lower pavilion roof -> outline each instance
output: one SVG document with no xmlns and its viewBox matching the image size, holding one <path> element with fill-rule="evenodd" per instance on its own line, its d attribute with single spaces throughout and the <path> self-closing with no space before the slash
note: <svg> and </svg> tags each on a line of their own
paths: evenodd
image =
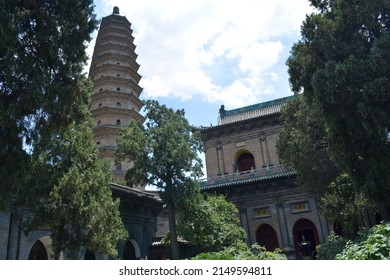
<svg viewBox="0 0 390 280">
<path fill-rule="evenodd" d="M 270 166 L 266 168 L 260 169 L 253 169 L 248 171 L 222 175 L 208 178 L 200 182 L 200 186 L 202 190 L 208 190 L 221 188 L 228 187 L 234 187 L 242 185 L 246 185 L 285 177 L 296 176 L 296 171 L 289 169 L 285 168 L 279 165 L 277 166 Z"/>
<path fill-rule="evenodd" d="M 145 191 L 144 191 L 134 188 L 113 183 L 111 183 L 109 187 L 114 192 L 118 194 L 127 195 L 138 198 L 139 199 L 141 198 L 156 202 L 157 203 L 162 204 L 162 200 L 158 197 L 156 197 L 153 193 Z"/>
</svg>

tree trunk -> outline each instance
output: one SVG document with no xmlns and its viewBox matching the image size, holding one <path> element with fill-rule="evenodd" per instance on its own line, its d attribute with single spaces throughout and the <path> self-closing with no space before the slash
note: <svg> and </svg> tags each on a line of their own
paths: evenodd
<svg viewBox="0 0 390 280">
<path fill-rule="evenodd" d="M 176 260 L 179 259 L 179 247 L 177 238 L 176 223 L 174 207 L 171 203 L 169 203 L 167 204 L 168 214 L 169 228 L 170 232 L 170 237 L 171 249 L 172 259 Z"/>
</svg>

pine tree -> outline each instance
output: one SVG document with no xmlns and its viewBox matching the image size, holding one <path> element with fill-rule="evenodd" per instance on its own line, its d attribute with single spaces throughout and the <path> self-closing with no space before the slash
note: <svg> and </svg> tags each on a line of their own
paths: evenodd
<svg viewBox="0 0 390 280">
<path fill-rule="evenodd" d="M 145 105 L 147 122 L 142 126 L 133 120 L 128 127 L 123 128 L 117 141 L 116 158 L 119 163 L 125 159 L 133 162 L 133 166 L 127 172 L 125 177 L 128 185 L 131 186 L 139 184 L 149 184 L 157 187 L 160 191 L 160 197 L 167 206 L 169 219 L 170 243 L 172 251 L 172 256 L 175 260 L 179 258 L 179 250 L 178 246 L 175 213 L 180 202 L 188 189 L 192 188 L 194 179 L 202 174 L 201 161 L 198 155 L 202 148 L 198 132 L 194 132 L 187 120 L 183 110 L 175 110 L 168 108 L 164 105 L 160 105 L 157 101 L 147 101 Z"/>
<path fill-rule="evenodd" d="M 26 230 L 32 230 L 39 226 L 45 225 L 51 229 L 55 258 L 64 250 L 75 258 L 79 245 L 84 245 L 96 251 L 115 255 L 116 242 L 125 237 L 125 232 L 119 216 L 118 201 L 113 201 L 108 185 L 110 181 L 110 175 L 98 160 L 97 149 L 92 145 L 91 117 L 89 111 L 92 88 L 82 71 L 87 59 L 85 48 L 98 24 L 93 11 L 92 0 L 49 1 L 12 1 L 0 0 L 0 92 L 0 203 L 3 208 L 11 203 L 28 208 L 32 214 L 26 225 Z"/>
</svg>

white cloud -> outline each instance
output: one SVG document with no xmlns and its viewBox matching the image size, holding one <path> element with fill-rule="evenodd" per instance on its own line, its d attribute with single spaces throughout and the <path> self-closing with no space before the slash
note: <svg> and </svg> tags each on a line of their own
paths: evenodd
<svg viewBox="0 0 390 280">
<path fill-rule="evenodd" d="M 255 43 L 247 47 L 240 55 L 240 60 L 239 67 L 242 72 L 246 72 L 252 75 L 260 74 L 274 66 L 278 61 L 280 54 L 283 49 L 283 44 L 279 41 L 276 42 Z"/>
<path fill-rule="evenodd" d="M 272 94 L 275 90 L 275 83 L 280 83 L 280 71 L 285 71 L 285 57 L 281 57 L 282 51 L 291 46 L 284 46 L 282 42 L 284 37 L 292 35 L 298 37 L 301 24 L 310 8 L 307 0 L 277 0 L 269 1 L 249 0 L 181 1 L 167 0 L 163 1 L 145 0 L 141 1 L 129 0 L 123 1 L 103 0 L 104 16 L 111 14 L 113 6 L 119 6 L 121 15 L 125 15 L 132 24 L 139 57 L 138 61 L 141 65 L 140 71 L 143 76 L 141 84 L 144 89 L 144 97 L 148 98 L 169 97 L 184 100 L 199 98 L 208 102 L 219 102 L 232 107 L 243 106 L 261 101 L 263 96 Z M 239 73 L 235 79 L 219 84 L 212 79 L 213 73 L 204 70 L 221 58 L 235 63 L 231 72 Z"/>
</svg>

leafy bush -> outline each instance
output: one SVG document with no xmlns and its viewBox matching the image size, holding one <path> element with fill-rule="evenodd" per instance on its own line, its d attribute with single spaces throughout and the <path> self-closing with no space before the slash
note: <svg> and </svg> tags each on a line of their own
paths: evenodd
<svg viewBox="0 0 390 280">
<path fill-rule="evenodd" d="M 347 241 L 345 238 L 338 236 L 333 233 L 332 232 L 329 236 L 327 241 L 317 247 L 318 254 L 317 255 L 317 259 L 322 260 L 334 260 L 337 254 L 342 252 L 346 245 Z"/>
<path fill-rule="evenodd" d="M 375 226 L 367 232 L 368 233 L 363 236 L 360 242 L 353 243 L 351 240 L 347 242 L 344 250 L 340 253 L 336 255 L 336 259 L 341 260 L 390 260 L 390 223 L 384 223 Z"/>
<path fill-rule="evenodd" d="M 233 246 L 226 248 L 222 251 L 218 252 L 202 253 L 191 259 L 194 260 L 286 260 L 287 258 L 280 249 L 277 249 L 273 252 L 266 251 L 265 248 L 257 244 L 252 245 L 249 249 L 243 242 L 239 242 Z"/>
</svg>

